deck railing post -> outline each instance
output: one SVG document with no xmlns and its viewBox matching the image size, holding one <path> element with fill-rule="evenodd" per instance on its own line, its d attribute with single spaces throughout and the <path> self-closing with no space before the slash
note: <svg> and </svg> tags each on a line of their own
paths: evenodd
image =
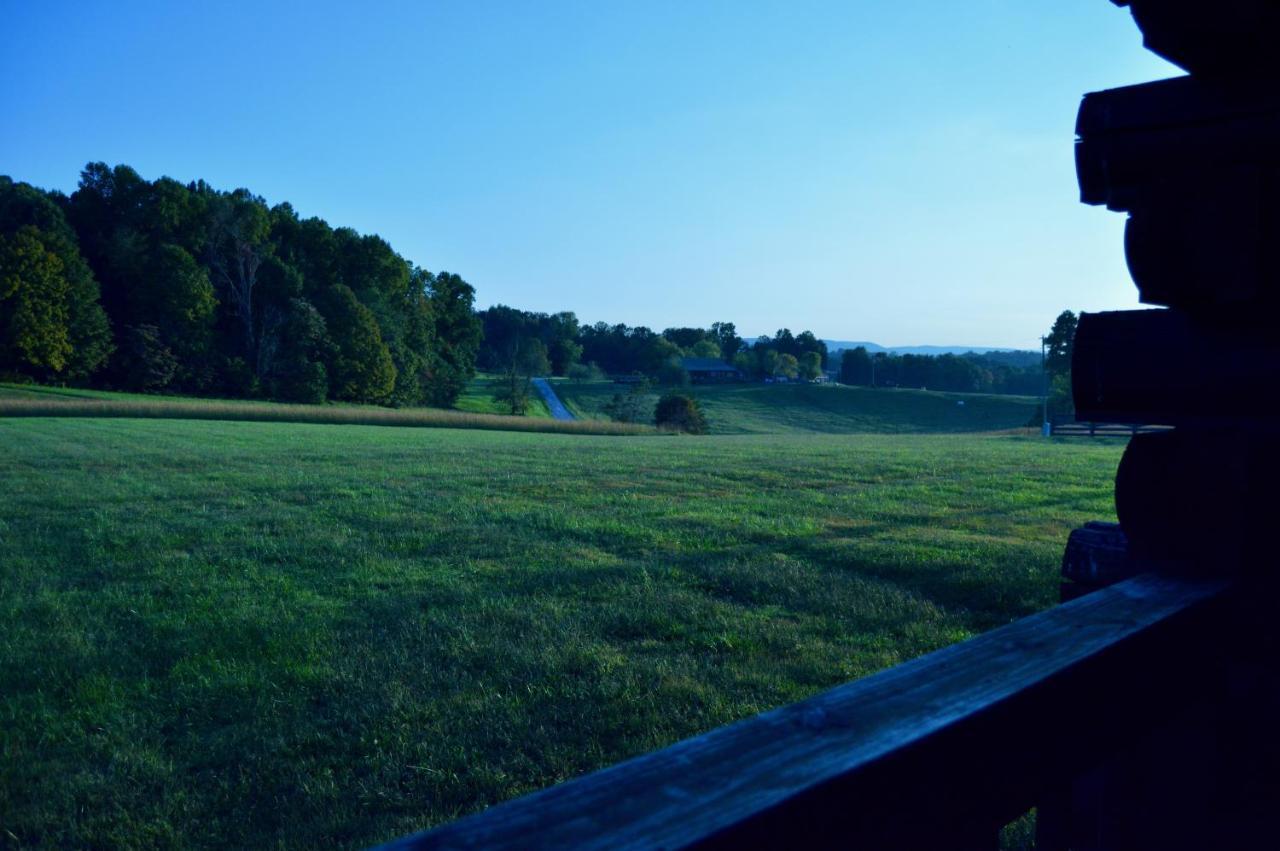
<svg viewBox="0 0 1280 851">
<path fill-rule="evenodd" d="M 1037 851 L 1157 851 L 1173 851 L 1222 847 L 1215 840 L 1221 830 L 1218 809 L 1225 777 L 1223 751 L 1217 735 L 1222 728 L 1220 713 L 1227 704 L 1221 694 L 1203 697 L 1172 720 L 1128 744 L 1098 766 L 1069 780 L 1038 809 Z"/>
</svg>

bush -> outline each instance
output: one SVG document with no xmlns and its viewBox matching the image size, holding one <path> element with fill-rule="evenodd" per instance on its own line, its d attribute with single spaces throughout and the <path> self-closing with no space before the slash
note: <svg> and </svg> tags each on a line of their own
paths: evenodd
<svg viewBox="0 0 1280 851">
<path fill-rule="evenodd" d="M 659 401 L 655 410 L 655 423 L 658 427 L 693 434 L 705 434 L 707 430 L 707 422 L 696 398 L 683 394 L 674 393 L 663 396 Z"/>
</svg>

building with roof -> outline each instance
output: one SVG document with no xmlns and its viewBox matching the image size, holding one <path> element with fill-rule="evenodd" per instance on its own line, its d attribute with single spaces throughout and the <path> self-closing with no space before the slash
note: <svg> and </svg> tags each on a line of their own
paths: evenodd
<svg viewBox="0 0 1280 851">
<path fill-rule="evenodd" d="M 737 381 L 742 380 L 743 376 L 738 368 L 722 360 L 714 358 L 685 357 L 681 359 L 681 366 L 689 375 L 692 383 L 713 383 Z"/>
</svg>

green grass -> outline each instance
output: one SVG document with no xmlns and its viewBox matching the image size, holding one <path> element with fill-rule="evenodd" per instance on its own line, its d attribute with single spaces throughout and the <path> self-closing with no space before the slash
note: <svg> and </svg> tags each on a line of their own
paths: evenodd
<svg viewBox="0 0 1280 851">
<path fill-rule="evenodd" d="M 166 401 L 185 402 L 202 401 L 212 403 L 224 401 L 240 401 L 225 399 L 195 399 L 191 397 L 161 394 L 149 394 L 101 390 L 86 388 L 49 386 L 34 384 L 17 384 L 0 382 L 0 401 L 25 400 L 57 402 L 66 402 L 90 400 L 121 401 L 143 401 L 147 402 Z"/>
<path fill-rule="evenodd" d="M 503 415 L 507 413 L 501 404 L 495 401 L 493 396 L 500 378 L 492 375 L 480 374 L 471 380 L 455 404 L 457 410 L 472 413 L 482 413 Z M 539 418 L 550 418 L 550 411 L 535 389 L 531 388 L 527 416 Z"/>
<path fill-rule="evenodd" d="M 1071 526 L 1111 516 L 1110 482 L 1121 448 L 997 436 L 756 436 L 680 439 L 212 421 L 0 417 L 0 836 L 19 847 L 356 847 L 395 837 L 867 674 L 1053 604 L 1061 546 Z"/>
<path fill-rule="evenodd" d="M 1024 428 L 1036 412 L 1040 401 L 1031 397 L 862 388 L 833 385 L 790 384 L 772 385 L 756 384 L 698 385 L 686 390 L 698 398 L 706 414 L 712 434 L 843 433 L 961 433 Z M 627 393 L 627 387 L 609 382 L 571 383 L 556 383 L 557 393 L 573 412 L 583 418 L 605 418 L 602 410 L 615 393 Z"/>
<path fill-rule="evenodd" d="M 531 407 L 532 416 L 520 417 L 431 408 L 394 409 L 369 405 L 307 405 L 241 400 L 203 399 L 8 385 L 0 387 L 0 417 L 72 417 L 259 421 L 340 425 L 373 425 L 545 432 L 573 434 L 654 434 L 653 426 L 609 422 L 601 419 L 575 422 L 551 420 L 544 403 Z"/>
</svg>

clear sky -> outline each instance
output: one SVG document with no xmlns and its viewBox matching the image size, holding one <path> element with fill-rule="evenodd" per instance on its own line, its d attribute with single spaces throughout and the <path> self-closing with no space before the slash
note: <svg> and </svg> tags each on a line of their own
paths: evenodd
<svg viewBox="0 0 1280 851">
<path fill-rule="evenodd" d="M 1127 13 L 1102 0 L 887 0 L 491 2 L 85 2 L 0 0 L 0 174 L 71 192 L 86 161 L 130 164 L 147 178 L 205 179 L 218 188 L 248 187 L 272 203 L 289 200 L 301 214 L 382 235 L 405 257 L 431 270 L 457 271 L 477 287 L 479 306 L 495 303 L 652 327 L 734 321 L 746 335 L 808 328 L 826 338 L 871 340 L 889 345 L 943 344 L 1038 347 L 1038 337 L 1063 308 L 1094 310 L 1135 306 L 1123 259 L 1121 216 L 1077 204 L 1072 153 L 1074 113 L 1085 91 L 1170 76 L 1177 70 L 1145 52 Z"/>
</svg>

